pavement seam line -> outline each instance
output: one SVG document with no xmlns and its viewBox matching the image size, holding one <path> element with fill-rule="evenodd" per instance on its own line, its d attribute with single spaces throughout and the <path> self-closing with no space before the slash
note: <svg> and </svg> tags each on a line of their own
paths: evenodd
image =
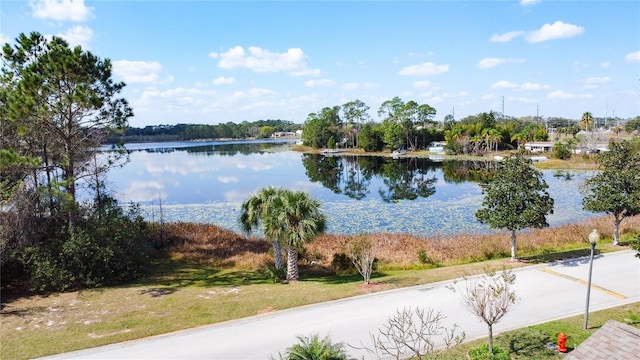
<svg viewBox="0 0 640 360">
<path fill-rule="evenodd" d="M 539 270 L 552 275 L 557 276 L 573 281 L 582 285 L 588 286 L 588 282 L 584 280 L 568 275 L 557 272 L 548 268 L 541 268 L 537 270 Z M 593 289 L 622 300 L 627 299 L 627 296 L 623 295 L 596 285 L 592 283 L 591 288 Z"/>
</svg>

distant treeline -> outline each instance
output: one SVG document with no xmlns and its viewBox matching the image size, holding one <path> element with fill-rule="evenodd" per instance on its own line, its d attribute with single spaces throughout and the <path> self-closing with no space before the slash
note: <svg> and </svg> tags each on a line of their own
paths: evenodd
<svg viewBox="0 0 640 360">
<path fill-rule="evenodd" d="M 194 140 L 211 139 L 233 139 L 256 138 L 267 138 L 276 132 L 294 132 L 303 126 L 300 124 L 295 124 L 291 121 L 276 119 L 278 120 L 260 120 L 253 122 L 244 121 L 238 124 L 230 122 L 213 125 L 197 124 L 153 125 L 142 128 L 130 127 L 122 135 L 114 135 L 108 138 L 108 143 L 127 142 Z"/>
</svg>

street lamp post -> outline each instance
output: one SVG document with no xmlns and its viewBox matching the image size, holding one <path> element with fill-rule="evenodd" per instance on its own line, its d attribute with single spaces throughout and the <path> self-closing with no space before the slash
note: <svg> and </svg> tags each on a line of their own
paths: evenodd
<svg viewBox="0 0 640 360">
<path fill-rule="evenodd" d="M 590 255 L 590 260 L 588 280 L 588 284 L 586 302 L 584 321 L 584 329 L 586 330 L 588 327 L 588 320 L 589 306 L 591 283 L 592 275 L 593 259 L 595 247 L 598 241 L 600 236 L 597 230 L 595 229 L 588 235 L 591 250 Z"/>
</svg>

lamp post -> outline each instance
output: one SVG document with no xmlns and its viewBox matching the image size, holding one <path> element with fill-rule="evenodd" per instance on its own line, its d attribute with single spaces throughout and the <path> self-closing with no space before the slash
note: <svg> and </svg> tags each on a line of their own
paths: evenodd
<svg viewBox="0 0 640 360">
<path fill-rule="evenodd" d="M 588 235 L 591 250 L 590 255 L 590 260 L 588 280 L 588 284 L 586 302 L 584 321 L 584 329 L 586 330 L 588 327 L 588 318 L 589 306 L 591 283 L 592 275 L 593 259 L 595 247 L 600 237 L 599 232 L 595 229 Z"/>
</svg>

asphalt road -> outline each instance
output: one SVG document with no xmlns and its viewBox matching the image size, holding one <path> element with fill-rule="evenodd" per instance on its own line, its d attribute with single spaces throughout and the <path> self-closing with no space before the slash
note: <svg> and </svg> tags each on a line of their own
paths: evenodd
<svg viewBox="0 0 640 360">
<path fill-rule="evenodd" d="M 447 317 L 443 322 L 447 326 L 457 324 L 465 331 L 468 339 L 487 336 L 487 326 L 464 308 L 457 294 L 447 288 L 452 282 L 441 282 L 432 284 L 388 291 L 281 311 L 143 339 L 52 356 L 46 359 L 259 359 L 278 358 L 278 353 L 297 342 L 296 336 L 318 334 L 322 337 L 328 335 L 333 342 L 340 342 L 357 347 L 371 347 L 370 333 L 375 333 L 399 309 L 410 307 L 432 308 Z M 589 258 L 581 258 L 562 262 L 530 266 L 516 270 L 515 289 L 518 299 L 514 307 L 494 328 L 494 333 L 585 313 Z M 590 307 L 592 311 L 640 301 L 640 261 L 632 251 L 623 251 L 594 257 Z M 377 358 L 370 353 L 347 346 L 350 355 L 359 358 Z"/>
</svg>

